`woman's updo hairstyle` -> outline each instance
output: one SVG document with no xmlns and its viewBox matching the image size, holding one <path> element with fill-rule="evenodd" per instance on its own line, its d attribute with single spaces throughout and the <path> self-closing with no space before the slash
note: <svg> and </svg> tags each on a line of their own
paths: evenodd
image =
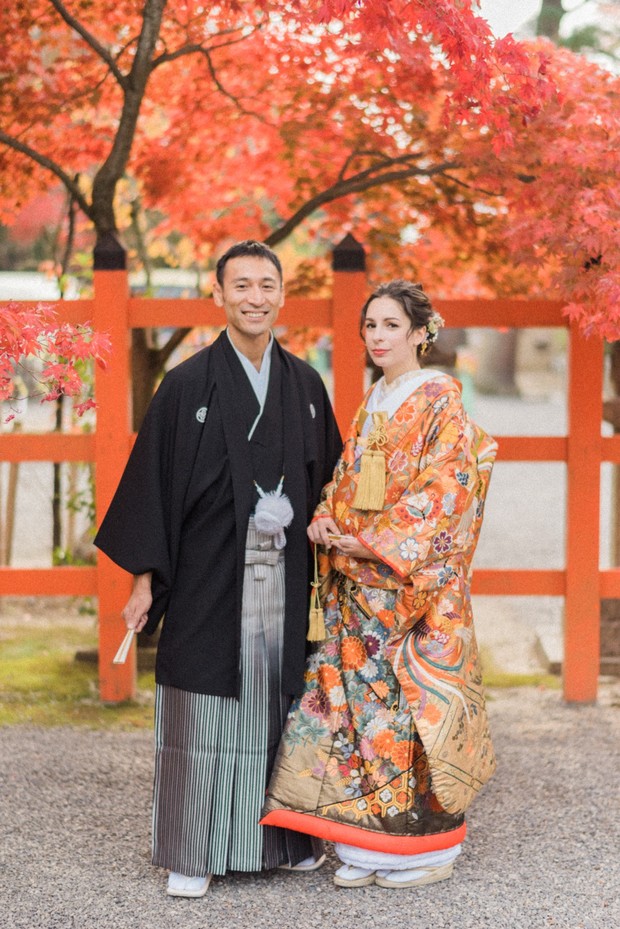
<svg viewBox="0 0 620 929">
<path fill-rule="evenodd" d="M 426 338 L 418 348 L 422 354 L 436 341 L 439 329 L 443 324 L 443 320 L 439 314 L 434 311 L 430 299 L 424 291 L 421 284 L 416 284 L 400 279 L 396 279 L 387 283 L 379 285 L 369 297 L 362 308 L 360 326 L 360 333 L 362 337 L 368 308 L 372 301 L 381 297 L 387 297 L 392 299 L 400 305 L 410 323 L 410 332 L 421 327 L 426 327 Z"/>
</svg>

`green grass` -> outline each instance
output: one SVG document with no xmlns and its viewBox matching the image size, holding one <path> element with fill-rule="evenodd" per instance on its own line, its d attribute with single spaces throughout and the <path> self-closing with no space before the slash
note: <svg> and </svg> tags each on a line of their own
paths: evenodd
<svg viewBox="0 0 620 929">
<path fill-rule="evenodd" d="M 97 646 L 96 628 L 92 618 L 84 617 L 83 623 L 58 624 L 51 620 L 48 625 L 32 627 L 15 619 L 0 624 L 0 725 L 79 726 L 90 728 L 131 729 L 152 727 L 154 679 L 153 672 L 141 672 L 138 677 L 138 695 L 136 699 L 119 704 L 102 704 L 98 694 L 97 665 L 93 662 L 75 660 L 76 652 L 92 650 Z M 559 690 L 561 678 L 546 673 L 518 674 L 503 671 L 494 666 L 489 651 L 482 649 L 485 688 L 540 687 Z"/>
<path fill-rule="evenodd" d="M 153 720 L 153 695 L 154 681 L 152 671 L 138 676 L 138 699 L 120 704 L 103 704 L 98 697 L 97 664 L 75 660 L 76 651 L 96 648 L 97 642 L 92 620 L 84 619 L 84 625 L 57 625 L 51 622 L 47 628 L 28 628 L 15 622 L 0 627 L 0 725 L 83 726 L 90 728 L 116 728 L 127 729 L 151 727 Z"/>
<path fill-rule="evenodd" d="M 489 651 L 481 647 L 481 660 L 483 671 L 483 681 L 486 689 L 499 688 L 504 689 L 516 687 L 533 687 L 553 689 L 561 689 L 561 677 L 543 671 L 531 673 L 517 673 L 504 671 L 496 667 L 493 662 Z"/>
</svg>

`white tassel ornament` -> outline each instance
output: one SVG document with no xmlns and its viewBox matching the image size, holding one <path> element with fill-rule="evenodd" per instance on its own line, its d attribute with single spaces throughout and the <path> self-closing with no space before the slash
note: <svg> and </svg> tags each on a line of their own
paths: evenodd
<svg viewBox="0 0 620 929">
<path fill-rule="evenodd" d="M 254 521 L 257 530 L 273 537 L 275 549 L 282 550 L 286 544 L 284 529 L 291 524 L 294 514 L 291 503 L 287 495 L 282 493 L 283 479 L 282 477 L 276 490 L 265 493 L 259 485 L 255 483 L 260 498 L 256 506 L 254 514 Z"/>
</svg>

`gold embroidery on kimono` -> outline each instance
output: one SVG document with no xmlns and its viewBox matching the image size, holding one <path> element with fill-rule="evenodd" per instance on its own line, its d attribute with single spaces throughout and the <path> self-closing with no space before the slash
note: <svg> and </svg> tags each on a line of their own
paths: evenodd
<svg viewBox="0 0 620 929">
<path fill-rule="evenodd" d="M 473 629 L 470 590 L 471 563 L 481 527 L 484 502 L 497 444 L 469 419 L 463 408 L 458 384 L 449 376 L 436 373 L 417 385 L 384 425 L 385 490 L 382 510 L 362 510 L 353 506 L 358 487 L 366 412 L 363 405 L 348 436 L 332 482 L 325 489 L 315 516 L 331 515 L 342 534 L 355 535 L 380 561 L 348 557 L 334 548 L 320 558 L 323 573 L 328 575 L 322 589 L 327 638 L 308 661 L 304 694 L 292 707 L 269 792 L 264 823 L 287 826 L 339 841 L 405 854 L 444 847 L 458 840 L 464 829 L 463 813 L 496 768 L 483 697 L 478 649 Z"/>
</svg>

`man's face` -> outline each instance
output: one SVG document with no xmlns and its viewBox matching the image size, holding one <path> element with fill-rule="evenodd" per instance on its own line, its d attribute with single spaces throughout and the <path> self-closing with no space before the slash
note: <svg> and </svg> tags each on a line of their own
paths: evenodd
<svg viewBox="0 0 620 929">
<path fill-rule="evenodd" d="M 241 341 L 264 338 L 275 323 L 284 300 L 283 288 L 277 269 L 268 259 L 249 256 L 239 256 L 228 261 L 225 266 L 223 284 L 214 283 L 213 295 L 216 305 L 224 308 L 231 336 L 233 340 L 236 334 Z"/>
</svg>

